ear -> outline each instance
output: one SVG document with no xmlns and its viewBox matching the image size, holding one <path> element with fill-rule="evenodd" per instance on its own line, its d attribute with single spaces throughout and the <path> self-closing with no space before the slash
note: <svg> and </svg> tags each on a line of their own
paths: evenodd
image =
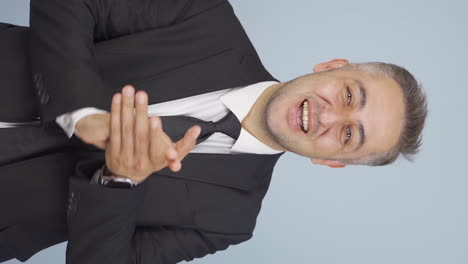
<svg viewBox="0 0 468 264">
<path fill-rule="evenodd" d="M 318 159 L 314 159 L 312 158 L 310 159 L 313 164 L 320 165 L 325 165 L 331 168 L 342 168 L 346 166 L 346 165 L 338 161 L 332 160 Z"/>
<path fill-rule="evenodd" d="M 333 60 L 326 62 L 318 64 L 313 68 L 314 72 L 319 72 L 333 69 L 338 68 L 345 67 L 343 66 L 349 65 L 349 61 L 345 59 L 333 59 Z"/>
</svg>

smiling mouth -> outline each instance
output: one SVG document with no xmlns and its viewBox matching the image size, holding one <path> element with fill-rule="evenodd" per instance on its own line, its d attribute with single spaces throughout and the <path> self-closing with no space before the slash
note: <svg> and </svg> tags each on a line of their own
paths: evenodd
<svg viewBox="0 0 468 264">
<path fill-rule="evenodd" d="M 310 128 L 309 123 L 309 102 L 306 100 L 304 100 L 300 105 L 298 110 L 297 113 L 297 123 L 301 128 L 304 133 L 306 133 L 308 132 Z"/>
</svg>

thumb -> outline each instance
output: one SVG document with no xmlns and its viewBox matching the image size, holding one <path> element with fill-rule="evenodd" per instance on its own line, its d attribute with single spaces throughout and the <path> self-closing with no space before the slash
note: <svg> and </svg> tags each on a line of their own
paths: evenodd
<svg viewBox="0 0 468 264">
<path fill-rule="evenodd" d="M 182 139 L 181 139 L 175 144 L 175 148 L 178 154 L 179 159 L 180 161 L 192 150 L 196 143 L 196 139 L 197 139 L 201 132 L 201 127 L 197 125 L 196 125 L 187 130 L 187 131 Z"/>
</svg>

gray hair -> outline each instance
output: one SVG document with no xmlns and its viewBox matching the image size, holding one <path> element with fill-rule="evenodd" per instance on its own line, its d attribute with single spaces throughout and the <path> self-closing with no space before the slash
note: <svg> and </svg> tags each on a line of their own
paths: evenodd
<svg viewBox="0 0 468 264">
<path fill-rule="evenodd" d="M 426 96 L 420 83 L 419 84 L 412 74 L 402 67 L 393 64 L 378 62 L 371 62 L 367 63 L 361 63 L 351 64 L 342 68 L 357 69 L 366 71 L 375 77 L 380 76 L 385 76 L 391 78 L 398 83 L 403 93 L 405 109 L 405 114 L 399 140 L 395 146 L 389 151 L 382 153 L 373 153 L 365 157 L 352 160 L 342 160 L 346 164 L 358 164 L 374 166 L 380 166 L 389 164 L 393 162 L 398 158 L 400 153 L 409 161 L 414 161 L 414 155 L 420 151 L 422 143 L 422 131 L 424 127 L 427 114 L 427 107 Z"/>
</svg>

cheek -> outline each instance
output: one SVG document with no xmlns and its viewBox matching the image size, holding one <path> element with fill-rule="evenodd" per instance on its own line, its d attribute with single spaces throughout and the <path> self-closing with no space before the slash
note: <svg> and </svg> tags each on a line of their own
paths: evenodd
<svg viewBox="0 0 468 264">
<path fill-rule="evenodd" d="M 335 101 L 337 96 L 337 89 L 334 87 L 331 87 L 320 90 L 322 91 L 319 93 L 329 101 Z"/>
<path fill-rule="evenodd" d="M 318 90 L 318 91 L 321 95 L 325 97 L 329 100 L 335 100 L 340 90 L 340 84 L 337 82 L 332 82 L 320 86 L 320 87 Z"/>
<path fill-rule="evenodd" d="M 324 154 L 330 155 L 331 154 L 335 154 L 341 149 L 341 145 L 340 144 L 336 139 L 337 138 L 330 133 L 326 133 L 328 134 L 322 136 L 319 138 L 315 140 L 314 145 Z"/>
</svg>

